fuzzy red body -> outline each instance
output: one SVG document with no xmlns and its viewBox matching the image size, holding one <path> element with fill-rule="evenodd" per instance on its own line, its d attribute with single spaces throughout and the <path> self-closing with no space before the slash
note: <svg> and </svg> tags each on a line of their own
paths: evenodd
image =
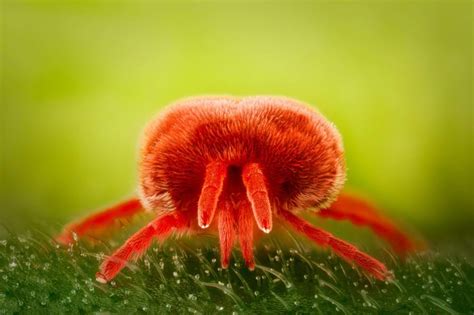
<svg viewBox="0 0 474 315">
<path fill-rule="evenodd" d="M 342 187 L 345 177 L 345 169 L 342 144 L 339 134 L 333 125 L 315 111 L 302 104 L 292 100 L 273 97 L 250 97 L 241 99 L 226 97 L 214 98 L 194 98 L 177 103 L 166 112 L 151 122 L 146 130 L 141 152 L 140 169 L 140 199 L 147 209 L 163 212 L 167 210 L 190 211 L 196 212 L 197 205 L 204 179 L 206 167 L 209 163 L 219 161 L 229 166 L 228 171 L 240 172 L 247 163 L 258 163 L 265 174 L 271 201 L 275 207 L 284 206 L 291 210 L 325 206 L 334 200 Z M 236 176 L 226 182 L 226 190 L 232 189 L 233 193 L 245 195 L 245 190 L 238 182 L 241 176 Z"/>
<path fill-rule="evenodd" d="M 325 218 L 346 219 L 357 224 L 367 225 L 401 252 L 412 249 L 412 243 L 387 219 L 383 218 L 367 207 L 363 207 L 358 200 L 340 194 L 345 180 L 345 165 L 341 138 L 335 127 L 316 111 L 297 101 L 275 97 L 201 97 L 184 100 L 175 104 L 151 122 L 146 129 L 141 148 L 139 166 L 139 199 L 112 208 L 66 228 L 59 240 L 69 242 L 71 232 L 87 234 L 87 230 L 105 226 L 119 217 L 129 217 L 143 208 L 156 213 L 157 218 L 133 236 L 102 265 L 97 279 L 101 281 L 110 281 L 124 266 L 126 261 L 141 254 L 156 236 L 164 240 L 172 231 L 191 232 L 209 228 L 217 231 L 220 242 L 222 267 L 227 267 L 232 248 L 237 239 L 247 266 L 254 269 L 253 247 L 256 231 L 271 232 L 274 222 L 286 224 L 323 246 L 330 247 L 345 260 L 355 263 L 381 280 L 388 275 L 384 265 L 351 245 L 310 224 L 297 216 L 297 212 L 309 209 L 322 211 L 316 213 Z M 351 211 L 351 204 L 360 205 Z"/>
</svg>

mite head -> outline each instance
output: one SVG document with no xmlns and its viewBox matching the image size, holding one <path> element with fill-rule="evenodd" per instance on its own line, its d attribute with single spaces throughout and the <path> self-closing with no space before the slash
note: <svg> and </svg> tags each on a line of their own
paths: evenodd
<svg viewBox="0 0 474 315">
<path fill-rule="evenodd" d="M 162 212 L 170 211 L 197 211 L 207 197 L 215 208 L 220 199 L 235 205 L 242 199 L 252 202 L 252 192 L 264 191 L 271 211 L 278 211 L 279 207 L 294 211 L 310 207 L 319 208 L 328 206 L 336 197 L 343 185 L 345 178 L 345 166 L 341 139 L 337 129 L 320 114 L 304 104 L 284 98 L 270 97 L 251 97 L 239 99 L 228 97 L 203 97 L 189 99 L 176 103 L 150 123 L 145 131 L 140 160 L 140 199 L 147 209 Z M 207 218 L 198 218 L 202 226 L 206 227 Z"/>
</svg>

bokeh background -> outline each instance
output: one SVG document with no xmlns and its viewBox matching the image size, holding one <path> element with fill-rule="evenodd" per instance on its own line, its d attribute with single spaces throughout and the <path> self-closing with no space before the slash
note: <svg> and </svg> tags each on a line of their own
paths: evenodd
<svg viewBox="0 0 474 315">
<path fill-rule="evenodd" d="M 302 100 L 315 106 L 337 125 L 343 136 L 347 154 L 348 186 L 372 198 L 391 215 L 434 241 L 462 237 L 471 233 L 474 222 L 473 177 L 473 127 L 472 2 L 445 2 L 271 3 L 206 3 L 108 2 L 78 1 L 72 2 L 2 1 L 1 72 L 1 145 L 0 222 L 10 230 L 21 230 L 36 222 L 46 222 L 54 228 L 69 220 L 134 194 L 136 178 L 137 140 L 145 123 L 167 104 L 182 97 L 206 94 L 252 95 L 261 94 L 283 95 Z"/>
</svg>

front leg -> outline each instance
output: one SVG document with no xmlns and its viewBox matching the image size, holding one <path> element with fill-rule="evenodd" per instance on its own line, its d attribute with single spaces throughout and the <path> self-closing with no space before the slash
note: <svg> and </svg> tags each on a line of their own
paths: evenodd
<svg viewBox="0 0 474 315">
<path fill-rule="evenodd" d="M 219 240 L 220 244 L 221 264 L 222 268 L 226 269 L 229 264 L 229 259 L 232 249 L 234 243 L 235 233 L 235 223 L 233 211 L 230 200 L 224 199 L 219 202 L 218 224 Z"/>
<path fill-rule="evenodd" d="M 180 212 L 174 212 L 155 219 L 146 226 L 133 235 L 116 251 L 101 264 L 99 271 L 96 275 L 96 279 L 98 282 L 105 283 L 114 278 L 123 268 L 130 259 L 138 259 L 147 249 L 151 244 L 154 237 L 157 237 L 161 242 L 165 239 L 175 230 L 182 230 L 189 229 L 190 221 L 187 217 Z"/>
<path fill-rule="evenodd" d="M 355 246 L 335 237 L 326 231 L 313 227 L 309 223 L 290 212 L 285 210 L 280 210 L 279 214 L 286 221 L 296 230 L 304 234 L 319 245 L 322 246 L 331 248 L 334 252 L 342 258 L 350 263 L 355 263 L 376 278 L 380 280 L 384 280 L 388 278 L 390 274 L 384 264 L 355 247 Z"/>
</svg>

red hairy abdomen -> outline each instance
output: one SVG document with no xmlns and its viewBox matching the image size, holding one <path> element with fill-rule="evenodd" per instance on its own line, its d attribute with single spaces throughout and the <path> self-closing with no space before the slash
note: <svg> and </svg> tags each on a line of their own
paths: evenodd
<svg viewBox="0 0 474 315">
<path fill-rule="evenodd" d="M 345 177 L 345 167 L 342 144 L 338 131 L 322 115 L 305 105 L 290 99 L 274 97 L 251 97 L 243 98 L 221 97 L 198 97 L 184 100 L 176 103 L 150 123 L 146 130 L 142 144 L 140 160 L 140 197 L 143 204 L 150 210 L 161 212 L 169 210 L 196 211 L 199 195 L 203 184 L 206 167 L 210 162 L 224 162 L 232 168 L 232 172 L 238 172 L 246 163 L 259 163 L 267 180 L 268 192 L 272 203 L 293 210 L 309 207 L 322 207 L 328 205 L 335 198 L 342 187 Z"/>
</svg>

